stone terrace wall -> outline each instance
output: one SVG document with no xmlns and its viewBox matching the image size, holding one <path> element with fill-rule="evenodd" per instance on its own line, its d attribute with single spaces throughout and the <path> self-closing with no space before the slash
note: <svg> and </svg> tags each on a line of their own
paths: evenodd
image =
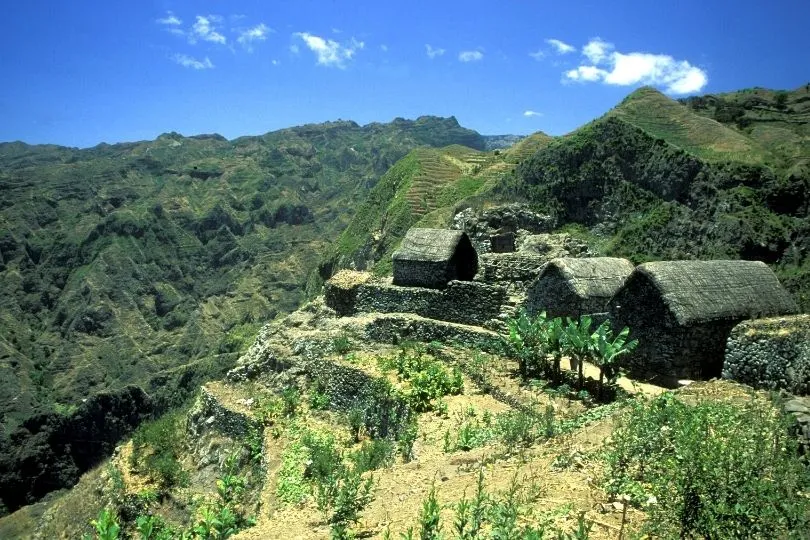
<svg viewBox="0 0 810 540">
<path fill-rule="evenodd" d="M 783 389 L 793 394 L 804 395 L 810 394 L 810 314 L 745 321 L 737 325 L 732 331 L 727 342 L 723 377 L 759 388 L 768 389 Z"/>
<path fill-rule="evenodd" d="M 478 279 L 483 282 L 492 284 L 502 282 L 518 282 L 527 283 L 538 278 L 548 260 L 545 256 L 524 253 L 510 253 L 484 254 L 480 256 L 480 263 Z"/>
<path fill-rule="evenodd" d="M 498 317 L 506 300 L 506 293 L 503 288 L 476 282 L 458 281 L 451 281 L 446 289 L 438 290 L 410 287 L 403 287 L 380 283 L 367 283 L 358 288 L 355 311 L 378 313 L 412 313 L 428 318 L 446 321 L 480 326 L 489 321 Z"/>
</svg>

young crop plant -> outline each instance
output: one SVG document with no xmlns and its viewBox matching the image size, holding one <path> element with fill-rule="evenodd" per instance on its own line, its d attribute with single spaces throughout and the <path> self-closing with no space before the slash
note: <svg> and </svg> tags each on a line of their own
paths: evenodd
<svg viewBox="0 0 810 540">
<path fill-rule="evenodd" d="M 670 392 L 653 399 L 632 401 L 609 443 L 605 455 L 607 468 L 605 482 L 606 491 L 613 497 L 628 495 L 631 503 L 638 506 L 646 505 L 649 518 L 643 532 L 654 537 L 707 538 L 802 538 L 810 529 L 810 473 L 798 456 L 797 440 L 790 434 L 788 420 L 777 405 L 755 394 L 744 400 L 683 402 Z"/>
<path fill-rule="evenodd" d="M 441 402 L 441 398 L 447 395 L 455 395 L 463 393 L 463 376 L 457 368 L 450 370 L 439 361 L 427 355 L 425 347 L 420 344 L 405 343 L 400 349 L 397 355 L 392 358 L 385 358 L 378 361 L 383 369 L 395 369 L 399 380 L 407 382 L 409 387 L 405 392 L 406 399 L 413 410 L 417 412 L 423 412 L 434 410 Z"/>
</svg>

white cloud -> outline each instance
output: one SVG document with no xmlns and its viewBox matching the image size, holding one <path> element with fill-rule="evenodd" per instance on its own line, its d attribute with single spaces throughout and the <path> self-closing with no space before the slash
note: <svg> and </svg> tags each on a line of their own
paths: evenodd
<svg viewBox="0 0 810 540">
<path fill-rule="evenodd" d="M 271 63 L 273 66 L 277 66 L 280 65 L 280 61 L 276 59 L 273 59 L 271 62 Z"/>
<path fill-rule="evenodd" d="M 388 52 L 389 49 L 387 45 L 385 44 L 381 44 L 380 47 L 381 51 L 384 52 Z"/>
<path fill-rule="evenodd" d="M 206 57 L 202 60 L 198 60 L 190 56 L 183 54 L 175 54 L 170 58 L 178 64 L 184 67 L 197 70 L 212 69 L 215 67 L 208 57 Z"/>
<path fill-rule="evenodd" d="M 317 64 L 329 67 L 336 67 L 342 69 L 346 68 L 346 62 L 351 60 L 355 55 L 357 51 L 365 48 L 365 43 L 354 38 L 349 41 L 342 44 L 336 41 L 304 32 L 294 33 L 294 35 L 302 39 L 307 47 L 316 54 Z"/>
<path fill-rule="evenodd" d="M 482 52 L 478 51 L 461 51 L 458 57 L 459 61 L 464 62 L 473 62 L 482 60 L 484 56 Z"/>
<path fill-rule="evenodd" d="M 192 27 L 192 33 L 189 38 L 192 43 L 195 43 L 198 39 L 218 44 L 225 45 L 227 41 L 224 35 L 220 33 L 215 25 L 221 18 L 213 15 L 205 16 L 197 15 L 196 21 Z"/>
<path fill-rule="evenodd" d="M 536 52 L 529 53 L 529 56 L 536 60 L 536 61 L 540 61 L 546 56 L 545 52 L 541 50 L 537 50 Z"/>
<path fill-rule="evenodd" d="M 567 54 L 575 51 L 577 49 L 575 47 L 560 40 L 551 38 L 545 40 L 547 44 L 553 47 L 558 54 Z"/>
<path fill-rule="evenodd" d="M 243 30 L 239 34 L 237 41 L 250 51 L 252 51 L 252 42 L 263 41 L 267 39 L 267 35 L 273 31 L 268 26 L 263 23 L 261 23 L 253 27 Z"/>
<path fill-rule="evenodd" d="M 563 74 L 567 80 L 582 82 L 595 82 L 600 81 L 606 84 L 621 86 L 644 84 L 663 87 L 666 93 L 685 94 L 701 90 L 708 83 L 708 76 L 706 72 L 684 60 L 677 60 L 668 55 L 638 52 L 622 53 L 614 50 L 614 45 L 598 38 L 594 38 L 581 51 L 591 65 L 584 64 Z"/>
<path fill-rule="evenodd" d="M 531 110 L 528 110 L 524 111 L 523 116 L 528 118 L 531 117 L 538 117 L 543 116 L 543 113 Z"/>
<path fill-rule="evenodd" d="M 582 54 L 588 58 L 591 63 L 596 64 L 600 63 L 608 57 L 608 55 L 614 48 L 613 44 L 604 41 L 599 37 L 591 39 L 582 49 Z"/>
<path fill-rule="evenodd" d="M 441 56 L 445 54 L 446 50 L 442 48 L 434 48 L 429 43 L 425 45 L 427 56 L 432 59 L 438 56 Z"/>
<path fill-rule="evenodd" d="M 289 47 L 290 52 L 293 54 L 299 54 L 300 52 L 300 48 L 298 44 L 291 44 Z"/>
<path fill-rule="evenodd" d="M 565 75 L 568 79 L 576 81 L 587 81 L 592 82 L 597 81 L 605 77 L 608 73 L 608 72 L 595 66 L 580 66 L 575 69 L 567 71 Z"/>
<path fill-rule="evenodd" d="M 172 11 L 167 11 L 164 18 L 157 19 L 156 23 L 163 25 L 174 26 L 178 26 L 182 24 L 182 20 L 175 16 Z"/>
</svg>

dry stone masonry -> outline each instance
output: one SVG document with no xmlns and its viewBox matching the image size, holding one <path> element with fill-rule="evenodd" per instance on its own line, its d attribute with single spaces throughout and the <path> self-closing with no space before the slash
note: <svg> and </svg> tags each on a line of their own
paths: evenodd
<svg viewBox="0 0 810 540">
<path fill-rule="evenodd" d="M 798 315 L 789 317 L 782 317 L 745 321 L 734 327 L 727 342 L 723 374 L 724 378 L 731 379 L 758 388 L 775 390 L 782 389 L 794 394 L 805 395 L 810 394 L 810 315 Z"/>
</svg>

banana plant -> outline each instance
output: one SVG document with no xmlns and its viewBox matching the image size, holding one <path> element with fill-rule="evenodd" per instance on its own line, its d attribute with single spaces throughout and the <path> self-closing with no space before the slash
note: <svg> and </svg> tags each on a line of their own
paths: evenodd
<svg viewBox="0 0 810 540">
<path fill-rule="evenodd" d="M 513 318 L 508 321 L 509 334 L 503 341 L 508 354 L 518 361 L 521 377 L 525 379 L 532 373 L 538 372 L 543 373 L 547 372 L 546 359 L 547 338 L 546 334 L 547 322 L 546 312 L 542 312 L 533 318 L 524 310 L 521 310 L 517 317 Z"/>
<path fill-rule="evenodd" d="M 548 321 L 546 327 L 546 343 L 547 351 L 552 357 L 552 379 L 555 383 L 560 383 L 562 379 L 560 366 L 563 353 L 564 339 L 565 334 L 563 320 L 557 317 Z"/>
<path fill-rule="evenodd" d="M 600 374 L 598 390 L 600 400 L 603 396 L 603 385 L 606 377 L 609 385 L 614 385 L 619 374 L 619 365 L 618 358 L 633 351 L 638 346 L 638 340 L 628 341 L 630 331 L 628 327 L 624 327 L 615 338 L 609 321 L 604 321 L 592 335 L 592 349 L 594 362 L 600 369 Z"/>
<path fill-rule="evenodd" d="M 591 331 L 592 319 L 589 315 L 583 315 L 578 321 L 570 318 L 566 318 L 566 322 L 563 328 L 563 352 L 569 356 L 571 369 L 577 371 L 578 375 L 578 389 L 582 389 L 584 384 L 583 361 L 589 357 L 592 347 L 593 339 Z"/>
</svg>

